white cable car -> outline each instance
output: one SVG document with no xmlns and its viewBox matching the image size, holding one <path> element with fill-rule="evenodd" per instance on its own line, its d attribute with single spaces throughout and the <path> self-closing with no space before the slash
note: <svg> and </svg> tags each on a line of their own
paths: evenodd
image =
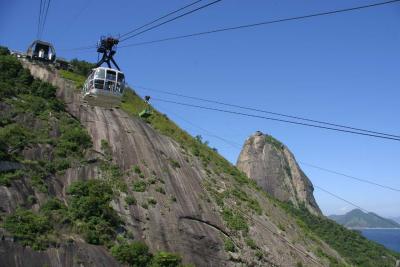
<svg viewBox="0 0 400 267">
<path fill-rule="evenodd" d="M 56 58 L 56 53 L 54 48 L 52 44 L 44 41 L 39 40 L 35 40 L 29 47 L 27 51 L 27 56 L 28 58 L 47 62 L 54 62 Z"/>
<path fill-rule="evenodd" d="M 91 105 L 107 107 L 111 108 L 119 105 L 125 86 L 125 76 L 120 70 L 113 57 L 116 52 L 113 48 L 119 41 L 111 37 L 105 38 L 102 37 L 98 47 L 97 52 L 102 54 L 102 57 L 90 74 L 84 84 L 82 91 L 84 101 Z M 108 67 L 101 67 L 102 63 L 106 63 Z M 111 67 L 111 63 L 115 65 L 116 69 Z"/>
<path fill-rule="evenodd" d="M 99 68 L 94 68 L 84 84 L 82 92 L 84 101 L 91 105 L 107 107 L 112 107 L 116 106 L 120 103 L 121 99 L 125 86 L 125 77 L 123 73 L 115 69 L 103 67 L 97 67 Z"/>
</svg>

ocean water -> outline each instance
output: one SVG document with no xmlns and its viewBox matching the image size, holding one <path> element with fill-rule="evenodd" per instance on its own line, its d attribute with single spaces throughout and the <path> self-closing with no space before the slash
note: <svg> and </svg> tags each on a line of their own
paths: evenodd
<svg viewBox="0 0 400 267">
<path fill-rule="evenodd" d="M 398 252 L 400 252 L 400 229 L 360 229 L 361 233 L 367 238 L 371 240 L 381 244 L 388 248 Z"/>
</svg>

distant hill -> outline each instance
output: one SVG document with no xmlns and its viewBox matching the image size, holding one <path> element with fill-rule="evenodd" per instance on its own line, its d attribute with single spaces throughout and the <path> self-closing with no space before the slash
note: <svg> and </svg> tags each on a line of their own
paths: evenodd
<svg viewBox="0 0 400 267">
<path fill-rule="evenodd" d="M 365 213 L 359 209 L 355 209 L 343 215 L 333 215 L 329 216 L 329 218 L 344 226 L 348 228 L 400 228 L 400 224 L 390 219 L 384 218 L 379 216 L 374 213 Z"/>
<path fill-rule="evenodd" d="M 393 218 L 389 218 L 392 220 L 400 224 L 400 217 L 391 217 Z"/>
</svg>

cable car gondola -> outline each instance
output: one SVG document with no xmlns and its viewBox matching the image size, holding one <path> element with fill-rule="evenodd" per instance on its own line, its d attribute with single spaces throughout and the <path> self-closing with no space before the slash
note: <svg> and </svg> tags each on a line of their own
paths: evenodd
<svg viewBox="0 0 400 267">
<path fill-rule="evenodd" d="M 103 53 L 101 60 L 96 64 L 96 68 L 94 68 L 86 80 L 82 89 L 83 99 L 89 104 L 94 106 L 113 107 L 118 106 L 121 101 L 122 94 L 125 88 L 125 77 L 123 72 L 121 72 L 113 57 L 116 52 L 113 48 L 118 42 L 118 40 L 111 37 L 106 38 L 101 38 L 97 51 L 99 53 Z M 102 63 L 106 63 L 108 67 L 101 67 Z M 112 62 L 116 68 L 110 67 Z"/>
<path fill-rule="evenodd" d="M 111 68 L 101 67 L 97 67 L 99 68 L 94 68 L 84 84 L 83 89 L 84 100 L 88 102 L 90 105 L 103 106 L 107 107 L 110 106 L 115 106 L 119 104 L 121 100 L 122 94 L 124 89 L 125 81 L 124 74 L 120 71 Z"/>
<path fill-rule="evenodd" d="M 52 44 L 51 43 L 39 40 L 35 40 L 29 47 L 27 51 L 27 56 L 28 58 L 47 62 L 54 62 L 56 58 L 56 53 L 54 48 Z"/>
</svg>

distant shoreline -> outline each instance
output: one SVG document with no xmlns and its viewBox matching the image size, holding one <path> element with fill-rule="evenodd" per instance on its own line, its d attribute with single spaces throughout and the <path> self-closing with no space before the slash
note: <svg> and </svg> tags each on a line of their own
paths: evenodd
<svg viewBox="0 0 400 267">
<path fill-rule="evenodd" d="M 357 230 L 375 230 L 373 229 L 380 230 L 384 230 L 386 229 L 391 230 L 389 229 L 394 230 L 400 230 L 400 227 L 387 228 L 381 227 L 374 227 L 376 228 L 372 227 L 348 227 L 348 229 Z"/>
</svg>

